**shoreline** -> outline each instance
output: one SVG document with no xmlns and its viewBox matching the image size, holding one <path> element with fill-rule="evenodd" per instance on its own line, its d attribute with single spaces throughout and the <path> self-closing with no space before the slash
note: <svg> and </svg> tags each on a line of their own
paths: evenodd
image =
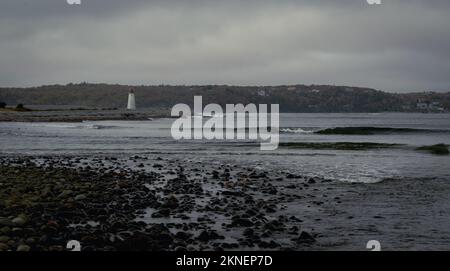
<svg viewBox="0 0 450 271">
<path fill-rule="evenodd" d="M 0 122 L 67 122 L 71 123 L 87 121 L 110 121 L 119 120 L 138 121 L 161 118 L 175 118 L 171 116 L 170 109 L 151 108 L 143 109 L 139 109 L 135 111 L 130 111 L 123 109 L 80 109 L 75 108 L 71 109 L 31 109 L 31 111 L 0 111 Z M 382 112 L 385 113 L 412 114 L 449 114 L 448 112 L 442 113 L 403 112 Z M 367 132 L 356 133 L 356 132 L 343 130 L 345 131 L 340 134 L 366 134 Z M 330 114 L 328 113 L 304 113 L 307 114 Z M 325 132 L 332 134 L 334 128 Z M 374 114 L 370 112 L 360 113 L 361 114 Z M 346 114 L 341 112 L 335 114 Z M 333 134 L 338 134 L 339 130 L 338 131 Z M 291 114 L 286 112 L 283 114 Z M 347 113 L 351 115 L 355 113 Z"/>
<path fill-rule="evenodd" d="M 133 111 L 121 110 L 93 110 L 87 109 L 85 110 L 41 110 L 22 112 L 18 112 L 6 111 L 0 112 L 0 122 L 66 122 L 73 123 L 87 121 L 109 121 L 118 120 L 139 121 L 160 118 L 170 118 L 170 111 L 159 109 L 150 109 Z"/>
<path fill-rule="evenodd" d="M 277 200 L 272 199 L 278 192 L 267 173 L 224 166 L 217 170 L 186 169 L 180 165 L 169 166 L 172 162 L 159 158 L 150 164 L 152 171 L 131 170 L 116 158 L 92 159 L 89 163 L 81 158 L 39 158 L 35 160 L 29 158 L 1 158 L 0 177 L 0 250 L 41 250 L 62 251 L 69 240 L 79 240 L 84 250 L 169 250 L 173 251 L 216 250 L 267 250 L 304 249 L 315 243 L 315 234 L 300 230 L 296 225 L 302 220 L 294 216 L 277 215 Z M 143 168 L 148 158 L 135 156 L 130 159 L 137 162 L 136 168 Z M 304 189 L 319 180 L 305 179 Z M 279 236 L 289 239 L 280 243 Z M 240 179 L 233 179 L 234 174 L 238 175 Z"/>
<path fill-rule="evenodd" d="M 347 183 L 315 177 L 302 176 L 285 169 L 270 171 L 254 166 L 193 161 L 188 158 L 175 158 L 162 155 L 98 155 L 0 156 L 0 250 L 64 251 L 69 240 L 81 241 L 82 251 L 102 250 L 111 251 L 274 251 L 292 250 L 296 251 L 365 250 L 368 240 L 380 240 L 383 250 L 436 250 L 449 248 L 450 232 L 446 226 L 450 221 L 450 201 L 443 200 L 450 190 L 450 184 L 447 180 L 427 179 L 390 179 L 377 183 Z M 435 202 L 440 202 L 438 210 Z"/>
</svg>

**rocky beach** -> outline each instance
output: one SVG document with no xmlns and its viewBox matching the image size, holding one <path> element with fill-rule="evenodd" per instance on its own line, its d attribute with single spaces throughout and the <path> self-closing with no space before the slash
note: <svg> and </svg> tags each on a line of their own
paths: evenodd
<svg viewBox="0 0 450 271">
<path fill-rule="evenodd" d="M 64 157 L 58 158 L 43 157 L 35 158 L 1 158 L 0 172 L 0 250 L 40 250 L 61 251 L 66 249 L 66 243 L 70 240 L 80 240 L 83 250 L 209 250 L 254 249 L 273 250 L 304 249 L 314 244 L 317 234 L 303 230 L 301 223 L 305 217 L 282 214 L 290 203 L 301 201 L 308 205 L 319 206 L 325 202 L 310 194 L 326 180 L 308 179 L 288 174 L 273 176 L 267 172 L 228 165 L 209 170 L 201 167 L 186 167 L 176 161 L 168 161 L 160 158 L 150 161 L 144 157 L 133 157 L 124 160 L 108 157 L 92 159 L 88 164 L 85 159 Z M 338 202 L 338 197 L 326 200 Z"/>
<path fill-rule="evenodd" d="M 441 239 L 415 239 L 416 243 L 406 243 L 402 248 L 390 244 L 391 239 L 399 241 L 423 237 L 431 228 L 427 228 L 425 218 L 439 219 L 444 225 L 448 225 L 447 206 L 436 203 L 449 188 L 447 182 L 437 183 L 432 179 L 434 190 L 421 196 L 418 189 L 429 190 L 425 182 L 403 182 L 392 180 L 370 185 L 344 184 L 330 180 L 295 175 L 287 171 L 269 172 L 257 167 L 247 167 L 235 164 L 208 164 L 180 159 L 161 158 L 157 156 L 105 157 L 60 156 L 18 157 L 4 156 L 0 160 L 0 251 L 65 251 L 68 240 L 80 241 L 82 251 L 142 251 L 281 250 L 365 250 L 365 241 L 381 237 L 386 249 L 413 249 L 429 245 L 436 249 L 449 244 L 449 231 L 439 232 Z M 414 198 L 418 204 L 413 203 L 407 204 Z"/>
</svg>

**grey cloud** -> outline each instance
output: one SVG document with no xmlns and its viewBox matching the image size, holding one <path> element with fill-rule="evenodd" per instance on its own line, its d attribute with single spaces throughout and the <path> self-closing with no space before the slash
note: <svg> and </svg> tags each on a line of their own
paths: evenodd
<svg viewBox="0 0 450 271">
<path fill-rule="evenodd" d="M 138 84 L 227 84 L 254 85 L 304 83 L 344 84 L 372 87 L 389 91 L 450 90 L 450 34 L 450 1 L 384 0 L 382 6 L 369 6 L 362 0 L 346 0 L 342 1 L 320 0 L 278 1 L 274 0 L 220 1 L 205 0 L 181 1 L 154 1 L 84 0 L 80 7 L 69 6 L 62 0 L 8 0 L 0 2 L 0 86 L 18 86 L 87 81 L 96 82 Z"/>
</svg>

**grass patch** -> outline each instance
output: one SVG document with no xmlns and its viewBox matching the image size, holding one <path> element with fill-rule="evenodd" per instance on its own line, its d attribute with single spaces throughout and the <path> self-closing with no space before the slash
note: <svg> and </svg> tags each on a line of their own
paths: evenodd
<svg viewBox="0 0 450 271">
<path fill-rule="evenodd" d="M 283 147 L 297 149 L 302 149 L 331 150 L 362 150 L 381 149 L 394 148 L 402 145 L 400 144 L 374 143 L 368 142 L 337 142 L 315 143 L 293 142 L 288 142 L 286 143 L 280 143 L 280 146 Z"/>
<path fill-rule="evenodd" d="M 448 145 L 444 144 L 435 144 L 437 145 L 425 146 L 424 146 L 417 148 L 417 150 L 422 151 L 426 151 L 433 154 L 438 155 L 449 155 L 450 153 L 448 147 Z"/>
</svg>

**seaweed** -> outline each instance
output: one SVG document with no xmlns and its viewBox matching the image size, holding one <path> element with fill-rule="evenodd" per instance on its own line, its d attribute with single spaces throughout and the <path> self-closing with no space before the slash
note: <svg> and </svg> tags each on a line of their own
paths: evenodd
<svg viewBox="0 0 450 271">
<path fill-rule="evenodd" d="M 448 147 L 448 145 L 444 144 L 434 144 L 436 145 L 424 146 L 417 148 L 417 150 L 422 151 L 426 151 L 432 154 L 439 155 L 449 155 L 450 153 Z"/>
<path fill-rule="evenodd" d="M 394 148 L 402 145 L 400 144 L 377 143 L 369 142 L 330 142 L 320 143 L 298 142 L 286 142 L 284 143 L 280 143 L 280 146 L 283 147 L 298 149 L 311 149 L 324 150 L 328 149 L 337 150 L 362 150 L 381 149 Z"/>
<path fill-rule="evenodd" d="M 315 134 L 331 135 L 335 134 L 336 135 L 371 135 L 379 133 L 406 133 L 411 132 L 409 133 L 416 132 L 432 132 L 429 130 L 420 129 L 404 128 L 400 128 L 380 127 L 338 127 L 334 128 L 330 128 L 322 130 L 316 131 Z"/>
</svg>

